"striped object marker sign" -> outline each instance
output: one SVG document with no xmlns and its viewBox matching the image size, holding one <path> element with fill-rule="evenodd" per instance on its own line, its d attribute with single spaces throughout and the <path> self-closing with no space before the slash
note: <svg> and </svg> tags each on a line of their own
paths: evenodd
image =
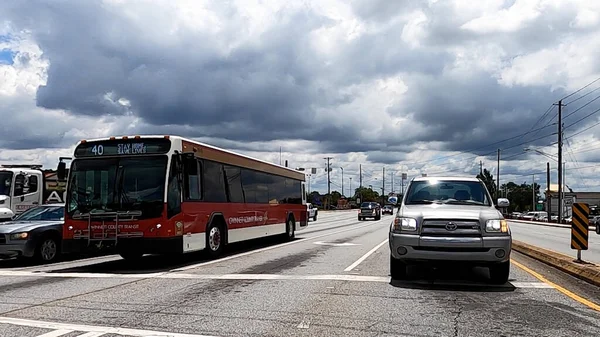
<svg viewBox="0 0 600 337">
<path fill-rule="evenodd" d="M 589 212 L 589 206 L 584 203 L 573 203 L 572 208 L 571 240 L 571 248 L 578 250 L 588 250 L 588 245 L 589 219 L 588 220 Z"/>
</svg>

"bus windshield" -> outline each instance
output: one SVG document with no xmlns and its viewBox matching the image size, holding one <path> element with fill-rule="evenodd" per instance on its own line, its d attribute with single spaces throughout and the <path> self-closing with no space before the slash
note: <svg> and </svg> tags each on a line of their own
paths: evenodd
<svg viewBox="0 0 600 337">
<path fill-rule="evenodd" d="M 138 157 L 79 159 L 72 162 L 70 180 L 68 186 L 68 208 L 67 213 L 71 216 L 90 212 L 103 211 L 111 212 L 118 211 L 142 211 L 142 215 L 137 218 L 149 218 L 158 217 L 162 214 L 164 199 L 164 188 L 166 177 L 167 155 Z"/>
<path fill-rule="evenodd" d="M 9 171 L 0 171 L 0 195 L 4 195 L 9 196 L 12 183 L 12 181 L 13 173 Z"/>
</svg>

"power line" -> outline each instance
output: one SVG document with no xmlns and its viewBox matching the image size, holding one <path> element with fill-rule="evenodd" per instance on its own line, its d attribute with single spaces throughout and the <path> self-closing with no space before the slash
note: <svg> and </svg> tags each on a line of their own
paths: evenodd
<svg viewBox="0 0 600 337">
<path fill-rule="evenodd" d="M 600 94 L 593 99 L 589 101 L 585 104 L 582 106 L 578 108 L 572 112 L 563 117 L 563 119 L 564 119 L 572 115 L 581 110 L 593 102 L 599 99 L 600 99 Z"/>
<path fill-rule="evenodd" d="M 556 125 L 554 124 L 549 125 L 536 129 L 508 138 L 499 141 L 475 148 L 450 155 L 445 156 L 437 158 L 436 159 L 417 162 L 413 162 L 413 164 L 430 163 L 438 160 L 445 159 L 457 156 L 463 154 L 465 154 L 495 145 L 511 140 L 518 138 L 536 131 L 542 130 L 551 126 Z M 474 157 L 486 156 L 492 153 L 496 153 L 496 150 L 482 155 L 477 155 Z M 541 138 L 548 137 L 545 136 Z M 533 141 L 538 140 L 534 139 Z"/>
<path fill-rule="evenodd" d="M 565 103 L 565 105 L 568 105 L 585 97 L 598 90 L 600 90 L 600 87 L 597 88 L 577 98 L 573 100 L 568 102 L 569 103 Z"/>
<path fill-rule="evenodd" d="M 561 100 L 563 100 L 574 95 L 578 93 L 584 89 L 588 87 L 594 83 L 600 80 L 600 77 L 596 79 L 589 83 L 572 93 L 562 98 Z"/>
<path fill-rule="evenodd" d="M 600 112 L 600 108 L 593 111 L 593 112 L 581 118 L 575 122 L 570 124 L 571 125 L 566 126 L 565 129 L 570 127 L 576 124 L 593 115 L 599 112 Z"/>
<path fill-rule="evenodd" d="M 600 122 L 599 122 L 590 126 L 575 133 L 570 135 L 570 136 L 564 139 L 568 139 L 572 138 L 577 135 L 582 133 L 596 126 L 600 125 Z"/>
</svg>

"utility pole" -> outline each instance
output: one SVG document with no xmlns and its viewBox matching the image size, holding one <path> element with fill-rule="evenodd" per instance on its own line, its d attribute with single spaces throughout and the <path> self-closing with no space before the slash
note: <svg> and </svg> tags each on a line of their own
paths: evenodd
<svg viewBox="0 0 600 337">
<path fill-rule="evenodd" d="M 340 167 L 342 175 L 342 179 L 341 186 L 342 191 L 341 195 L 344 196 L 344 172 L 343 167 Z"/>
<path fill-rule="evenodd" d="M 327 161 L 327 181 L 328 191 L 328 195 L 330 195 L 331 191 L 330 187 L 331 183 L 330 176 L 330 160 L 334 158 L 331 157 L 325 157 L 324 159 L 328 160 Z"/>
<path fill-rule="evenodd" d="M 535 192 L 535 174 L 533 174 L 532 177 L 532 211 L 536 211 Z"/>
<path fill-rule="evenodd" d="M 385 193 L 385 167 L 383 167 L 382 184 L 382 198 Z"/>
<path fill-rule="evenodd" d="M 359 164 L 359 188 L 362 188 L 362 166 L 363 165 Z"/>
<path fill-rule="evenodd" d="M 559 207 L 558 218 L 558 223 L 562 223 L 563 203 L 562 193 L 563 177 L 562 152 L 562 109 L 563 103 L 562 105 L 562 100 L 559 100 L 558 105 L 558 203 Z"/>
<path fill-rule="evenodd" d="M 390 172 L 391 178 L 391 192 L 394 193 L 394 172 Z"/>
<path fill-rule="evenodd" d="M 483 165 L 481 160 L 480 163 L 480 175 L 483 176 Z"/>
<path fill-rule="evenodd" d="M 550 164 L 551 163 L 547 162 L 547 189 L 546 196 L 547 208 L 546 210 L 548 214 L 548 222 L 552 221 L 551 220 L 551 207 L 550 188 Z"/>
<path fill-rule="evenodd" d="M 497 184 L 496 199 L 498 199 L 500 195 L 500 149 L 498 149 L 497 152 Z"/>
</svg>

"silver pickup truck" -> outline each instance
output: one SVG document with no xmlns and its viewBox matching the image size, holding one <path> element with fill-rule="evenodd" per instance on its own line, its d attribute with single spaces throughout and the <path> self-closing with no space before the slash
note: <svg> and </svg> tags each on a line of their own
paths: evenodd
<svg viewBox="0 0 600 337">
<path fill-rule="evenodd" d="M 389 236 L 389 244 L 391 252 L 390 263 L 390 273 L 393 280 L 405 278 L 408 264 L 440 262 L 444 263 L 457 262 L 489 267 L 491 282 L 503 284 L 508 281 L 510 269 L 510 257 L 512 242 L 510 229 L 501 212 L 497 210 L 485 185 L 478 178 L 434 177 L 419 177 L 411 181 L 395 218 L 390 227 Z M 499 199 L 497 207 L 508 207 L 508 199 Z"/>
</svg>

